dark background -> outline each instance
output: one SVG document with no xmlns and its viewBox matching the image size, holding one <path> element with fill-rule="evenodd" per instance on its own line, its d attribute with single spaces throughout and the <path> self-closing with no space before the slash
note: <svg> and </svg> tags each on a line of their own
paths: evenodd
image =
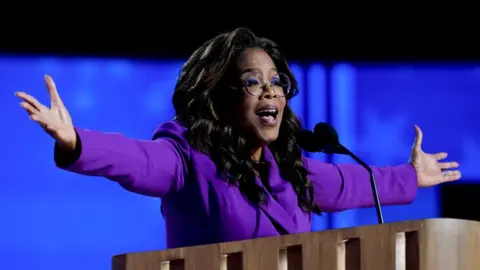
<svg viewBox="0 0 480 270">
<path fill-rule="evenodd" d="M 183 10 L 160 6 L 144 13 L 131 12 L 127 13 L 111 10 L 107 13 L 89 11 L 85 13 L 80 12 L 45 14 L 29 14 L 26 19 L 30 22 L 25 24 L 14 22 L 25 20 L 21 17 L 12 21 L 6 17 L 0 20 L 5 21 L 1 34 L 0 51 L 8 53 L 48 53 L 58 55 L 128 56 L 134 58 L 148 58 L 175 59 L 188 57 L 196 48 L 208 39 L 222 32 L 229 31 L 240 26 L 252 29 L 257 35 L 269 37 L 281 45 L 290 59 L 311 61 L 316 59 L 326 63 L 336 61 L 443 61 L 469 61 L 480 59 L 477 23 L 478 19 L 462 13 L 458 15 L 430 13 L 413 15 L 408 13 L 393 14 L 380 12 L 348 14 L 343 11 L 337 15 L 333 10 L 331 15 L 328 10 L 320 13 L 288 15 L 278 18 L 278 11 L 271 9 L 249 19 L 251 13 L 229 10 L 209 11 L 213 14 L 199 12 L 193 15 Z M 230 20 L 244 17 L 243 22 Z"/>
</svg>

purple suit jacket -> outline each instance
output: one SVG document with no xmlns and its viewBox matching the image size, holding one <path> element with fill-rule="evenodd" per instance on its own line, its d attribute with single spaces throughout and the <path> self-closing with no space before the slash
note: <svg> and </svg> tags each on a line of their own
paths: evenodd
<svg viewBox="0 0 480 270">
<path fill-rule="evenodd" d="M 281 178 L 278 167 L 269 149 L 265 146 L 264 159 L 271 164 L 269 183 L 272 191 L 268 195 L 268 203 L 258 206 L 249 203 L 237 188 L 226 183 L 209 157 L 191 148 L 184 136 L 187 129 L 174 120 L 163 124 L 157 129 L 154 141 L 148 141 L 132 139 L 119 134 L 98 132 L 77 128 L 81 151 L 78 158 L 68 164 L 56 164 L 61 168 L 84 175 L 101 176 L 117 182 L 127 190 L 137 193 L 161 198 L 167 233 L 167 247 L 170 248 L 264 237 L 307 232 L 311 229 L 311 214 L 303 212 L 298 206 L 297 197 L 290 183 Z M 310 179 L 314 187 L 315 202 L 322 211 L 330 212 L 363 207 L 374 206 L 369 180 L 369 176 L 365 169 L 356 165 L 333 165 L 304 157 L 304 164 L 311 173 Z M 412 202 L 416 194 L 417 180 L 414 168 L 409 164 L 380 168 L 373 168 L 377 182 L 380 201 L 383 205 L 404 204 Z M 262 182 L 257 178 L 257 183 L 262 186 Z"/>
</svg>

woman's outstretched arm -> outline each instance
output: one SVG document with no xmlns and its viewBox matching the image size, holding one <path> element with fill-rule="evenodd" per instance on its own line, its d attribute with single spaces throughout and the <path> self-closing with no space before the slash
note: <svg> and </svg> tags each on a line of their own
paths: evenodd
<svg viewBox="0 0 480 270">
<path fill-rule="evenodd" d="M 351 209 L 375 206 L 369 178 L 369 173 L 362 166 L 353 164 L 341 164 L 341 165 L 326 163 L 316 160 L 305 158 L 305 165 L 311 174 L 309 178 L 313 185 L 314 189 L 315 203 L 319 206 L 322 211 L 329 212 L 341 211 Z M 414 199 L 418 188 L 416 171 L 410 163 L 397 166 L 379 167 L 371 167 L 375 175 L 379 198 L 382 205 L 398 205 L 411 203 Z"/>
<path fill-rule="evenodd" d="M 186 173 L 185 156 L 180 143 L 174 142 L 178 134 L 168 134 L 154 141 L 146 141 L 131 139 L 119 134 L 90 131 L 74 127 L 71 117 L 58 92 L 53 79 L 46 74 L 44 79 L 50 98 L 50 107 L 45 106 L 34 97 L 24 92 L 15 93 L 21 100 L 20 105 L 28 114 L 31 120 L 39 124 L 55 141 L 55 159 L 57 166 L 70 171 L 85 175 L 102 176 L 117 182 L 129 191 L 151 196 L 162 197 L 181 188 Z"/>
<path fill-rule="evenodd" d="M 118 183 L 127 190 L 148 196 L 163 197 L 169 193 L 177 191 L 183 186 L 183 181 L 186 170 L 185 161 L 175 142 L 166 138 L 161 138 L 154 141 L 139 140 L 128 138 L 120 134 L 112 133 L 105 133 L 76 128 L 77 138 L 76 146 L 74 151 L 64 150 L 56 143 L 54 158 L 58 167 L 73 172 L 84 175 L 105 177 Z"/>
</svg>

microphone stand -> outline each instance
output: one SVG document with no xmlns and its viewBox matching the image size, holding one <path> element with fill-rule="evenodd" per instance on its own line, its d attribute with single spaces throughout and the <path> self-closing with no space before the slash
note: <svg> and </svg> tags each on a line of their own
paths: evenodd
<svg viewBox="0 0 480 270">
<path fill-rule="evenodd" d="M 330 151 L 331 149 L 327 149 L 330 150 L 324 152 L 331 153 L 338 153 L 347 155 L 354 159 L 357 163 L 363 167 L 368 171 L 370 178 L 370 182 L 374 200 L 378 221 L 379 225 L 384 223 L 383 216 L 377 190 L 376 182 L 374 174 L 371 168 L 363 161 L 349 150 L 341 144 L 337 144 L 336 149 L 332 149 L 335 151 Z"/>
</svg>

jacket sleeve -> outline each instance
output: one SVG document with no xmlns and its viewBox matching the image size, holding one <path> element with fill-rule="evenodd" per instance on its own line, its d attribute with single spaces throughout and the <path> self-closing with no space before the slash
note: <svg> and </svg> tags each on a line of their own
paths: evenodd
<svg viewBox="0 0 480 270">
<path fill-rule="evenodd" d="M 118 183 L 127 190 L 144 195 L 156 197 L 163 197 L 172 192 L 178 191 L 183 187 L 186 170 L 185 156 L 173 140 L 166 138 L 161 138 L 153 141 L 139 140 L 128 138 L 120 134 L 112 133 L 105 133 L 76 128 L 77 136 L 77 145 L 74 152 L 64 152 L 55 144 L 54 157 L 56 165 L 62 169 L 84 175 L 105 177 Z"/>
<path fill-rule="evenodd" d="M 305 158 L 305 165 L 311 174 L 309 178 L 314 188 L 314 200 L 321 210 L 327 212 L 332 212 L 358 208 L 370 207 L 374 206 L 374 201 L 370 181 L 369 174 L 366 169 L 359 165 L 353 164 L 343 164 L 339 165 L 321 162 L 321 161 Z M 383 167 L 371 167 L 375 175 L 379 199 L 382 205 L 397 205 L 410 203 L 414 200 L 417 190 L 417 178 L 415 170 L 411 164 L 401 164 L 403 165 Z"/>
</svg>

